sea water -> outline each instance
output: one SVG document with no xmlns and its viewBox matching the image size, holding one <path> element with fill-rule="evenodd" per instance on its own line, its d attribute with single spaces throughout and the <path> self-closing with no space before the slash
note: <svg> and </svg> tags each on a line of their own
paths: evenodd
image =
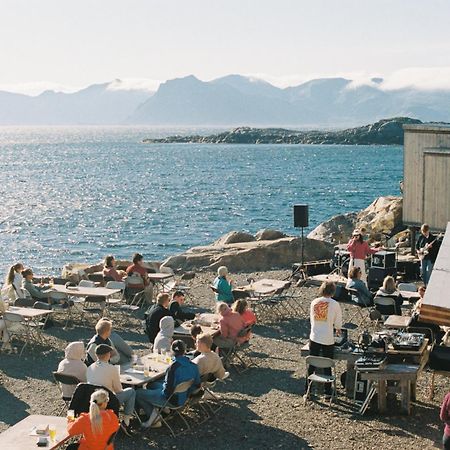
<svg viewBox="0 0 450 450">
<path fill-rule="evenodd" d="M 143 138 L 172 134 L 177 131 L 134 127 L 28 127 L 16 128 L 0 127 L 0 276 L 5 274 L 7 266 L 18 261 L 34 268 L 36 274 L 56 274 L 66 262 L 82 261 L 98 262 L 107 254 L 129 259 L 135 251 L 142 252 L 146 260 L 160 260 L 194 246 L 208 244 L 230 230 L 243 230 L 253 233 L 262 228 L 272 228 L 297 235 L 300 231 L 293 228 L 292 207 L 298 203 L 308 204 L 310 209 L 310 229 L 334 215 L 362 209 L 381 195 L 399 195 L 399 183 L 402 178 L 403 148 L 398 146 L 272 145 L 223 145 L 177 144 L 151 145 L 142 143 Z"/>
</svg>

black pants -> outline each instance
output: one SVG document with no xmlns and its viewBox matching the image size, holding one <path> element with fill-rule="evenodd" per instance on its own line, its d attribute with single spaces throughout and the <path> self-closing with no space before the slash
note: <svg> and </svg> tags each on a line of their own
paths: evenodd
<svg viewBox="0 0 450 450">
<path fill-rule="evenodd" d="M 334 353 L 334 345 L 325 345 L 317 343 L 313 341 L 310 341 L 309 348 L 309 354 L 312 356 L 320 356 L 328 358 L 333 359 Z M 331 395 L 332 391 L 331 387 L 331 383 L 327 383 L 325 386 L 325 392 L 327 395 Z M 308 368 L 308 376 L 315 372 L 315 367 L 311 365 Z M 324 368 L 323 371 L 325 375 L 331 375 L 332 373 L 331 368 Z"/>
<path fill-rule="evenodd" d="M 443 434 L 443 446 L 444 450 L 450 450 L 450 436 L 448 436 L 445 434 Z"/>
</svg>

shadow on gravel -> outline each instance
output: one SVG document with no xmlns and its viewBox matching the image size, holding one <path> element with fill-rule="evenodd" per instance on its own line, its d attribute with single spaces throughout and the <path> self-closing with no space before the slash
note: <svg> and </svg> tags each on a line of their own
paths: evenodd
<svg viewBox="0 0 450 450">
<path fill-rule="evenodd" d="M 259 324 L 254 329 L 255 333 L 262 337 L 279 340 L 286 342 L 298 344 L 302 344 L 304 340 L 309 338 L 310 328 L 309 320 L 301 318 L 290 318 L 279 322 Z"/>
<path fill-rule="evenodd" d="M 28 416 L 29 414 L 26 410 L 29 406 L 28 404 L 22 401 L 12 394 L 6 389 L 2 386 L 0 386 L 0 421 L 8 425 L 13 425 Z"/>
</svg>

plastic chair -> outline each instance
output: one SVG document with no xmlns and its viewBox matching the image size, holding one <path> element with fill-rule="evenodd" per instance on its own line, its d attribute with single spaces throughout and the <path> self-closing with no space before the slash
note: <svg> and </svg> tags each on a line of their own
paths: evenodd
<svg viewBox="0 0 450 450">
<path fill-rule="evenodd" d="M 65 323 L 63 328 L 66 329 L 68 325 L 69 321 L 71 321 L 72 317 L 72 307 L 69 301 L 68 297 L 65 293 L 50 291 L 49 294 L 49 299 L 52 310 L 58 313 L 61 313 L 62 316 L 65 316 Z"/>
<path fill-rule="evenodd" d="M 81 280 L 78 285 L 80 287 L 94 288 L 95 287 L 95 283 L 93 281 L 89 280 Z"/>
<path fill-rule="evenodd" d="M 313 383 L 325 384 L 332 383 L 332 394 L 330 398 L 329 406 L 331 406 L 332 399 L 336 397 L 336 377 L 333 373 L 335 370 L 335 361 L 329 358 L 317 356 L 306 356 L 306 362 L 307 366 L 314 366 L 315 368 L 326 369 L 331 369 L 331 375 L 319 374 L 315 373 L 315 372 L 307 377 L 307 390 L 304 399 L 305 405 L 309 398 L 311 387 Z"/>
<path fill-rule="evenodd" d="M 61 385 L 76 386 L 81 382 L 77 377 L 59 372 L 53 370 L 52 374 L 56 384 L 61 394 L 61 397 L 64 402 L 64 406 L 58 414 L 59 416 L 69 404 L 72 398 L 73 397 L 65 397 L 62 390 Z"/>
<path fill-rule="evenodd" d="M 398 290 L 403 291 L 413 292 L 417 292 L 417 290 L 416 286 L 412 283 L 399 283 L 398 286 Z"/>
<path fill-rule="evenodd" d="M 178 415 L 182 420 L 188 429 L 191 429 L 188 423 L 181 413 L 184 408 L 188 405 L 189 401 L 189 396 L 186 397 L 186 401 L 181 405 L 177 406 L 172 404 L 171 402 L 177 394 L 185 393 L 192 387 L 194 380 L 192 379 L 187 381 L 180 383 L 175 387 L 173 392 L 165 402 L 155 403 L 154 406 L 158 408 L 158 414 L 154 422 L 155 423 L 161 420 L 164 424 L 170 431 L 173 437 L 176 436 L 173 430 L 170 426 L 165 417 L 162 416 L 162 411 L 169 409 L 171 413 Z"/>
<path fill-rule="evenodd" d="M 23 340 L 24 343 L 20 352 L 19 357 L 21 356 L 26 346 L 31 343 L 31 330 L 21 315 L 15 313 L 9 312 L 5 312 L 3 315 L 8 333 L 10 337 L 10 342 L 15 339 Z"/>
</svg>

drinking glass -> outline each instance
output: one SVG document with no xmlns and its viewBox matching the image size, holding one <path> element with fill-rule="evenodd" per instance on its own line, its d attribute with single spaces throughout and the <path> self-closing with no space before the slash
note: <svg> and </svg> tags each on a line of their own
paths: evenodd
<svg viewBox="0 0 450 450">
<path fill-rule="evenodd" d="M 67 413 L 67 418 L 69 421 L 73 421 L 75 418 L 75 414 L 74 410 L 68 410 Z"/>
<path fill-rule="evenodd" d="M 56 426 L 54 425 L 49 425 L 49 436 L 51 441 L 54 442 L 55 442 L 56 438 Z"/>
</svg>

